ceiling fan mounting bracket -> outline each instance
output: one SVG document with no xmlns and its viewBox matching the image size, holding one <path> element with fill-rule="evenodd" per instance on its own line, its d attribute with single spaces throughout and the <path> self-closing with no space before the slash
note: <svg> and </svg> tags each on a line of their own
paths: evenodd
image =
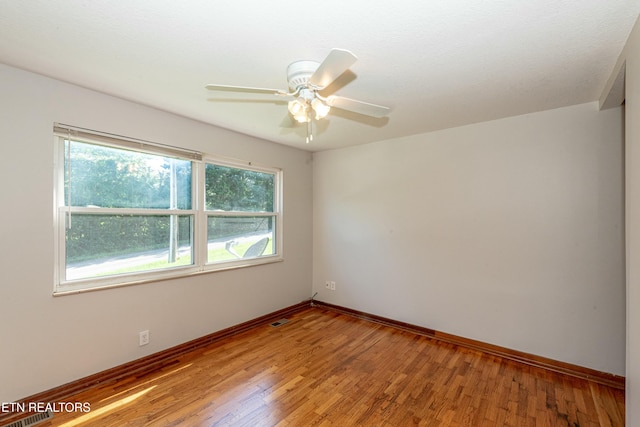
<svg viewBox="0 0 640 427">
<path fill-rule="evenodd" d="M 309 87 L 309 79 L 318 68 L 320 64 L 316 61 L 302 60 L 291 63 L 287 68 L 287 79 L 289 87 L 292 91 L 296 91 L 301 87 Z"/>
</svg>

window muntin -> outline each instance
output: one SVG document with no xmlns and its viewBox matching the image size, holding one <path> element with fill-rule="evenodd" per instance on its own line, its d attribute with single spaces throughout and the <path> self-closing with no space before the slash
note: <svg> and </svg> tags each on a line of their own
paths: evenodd
<svg viewBox="0 0 640 427">
<path fill-rule="evenodd" d="M 188 152 L 183 159 L 179 148 L 163 146 L 156 150 L 152 146 L 124 140 L 122 146 L 114 136 L 93 139 L 84 132 L 77 138 L 56 129 L 57 146 L 56 155 L 56 225 L 58 232 L 55 295 L 85 290 L 124 285 L 223 269 L 242 267 L 281 260 L 281 170 L 209 157 L 204 162 L 198 153 Z"/>
</svg>

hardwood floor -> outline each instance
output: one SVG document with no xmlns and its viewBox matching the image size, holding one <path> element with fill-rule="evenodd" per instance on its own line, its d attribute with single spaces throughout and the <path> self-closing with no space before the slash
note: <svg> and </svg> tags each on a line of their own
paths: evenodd
<svg viewBox="0 0 640 427">
<path fill-rule="evenodd" d="M 616 426 L 624 426 L 624 391 L 522 364 L 318 307 L 311 307 L 288 317 L 288 323 L 275 327 L 268 325 L 260 326 L 179 357 L 158 371 L 101 385 L 64 400 L 68 402 L 89 402 L 90 412 L 56 413 L 53 419 L 40 423 L 37 427 L 62 426 L 388 426 Z"/>
</svg>

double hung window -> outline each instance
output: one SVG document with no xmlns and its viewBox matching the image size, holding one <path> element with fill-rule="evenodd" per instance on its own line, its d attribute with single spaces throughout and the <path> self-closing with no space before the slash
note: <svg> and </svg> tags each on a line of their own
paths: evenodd
<svg viewBox="0 0 640 427">
<path fill-rule="evenodd" d="M 256 167 L 249 164 L 220 159 L 185 150 L 75 129 L 59 125 L 53 128 L 56 136 L 56 226 L 57 236 L 55 293 L 63 293 L 149 281 L 221 269 L 242 267 L 281 260 L 280 171 L 274 168 Z"/>
<path fill-rule="evenodd" d="M 205 163 L 205 198 L 208 240 L 207 263 L 223 263 L 228 261 L 275 254 L 274 239 L 276 229 L 277 217 L 274 207 L 274 197 L 276 182 L 276 174 L 267 171 L 239 169 L 222 163 Z M 219 244 L 224 242 L 224 248 Z"/>
</svg>

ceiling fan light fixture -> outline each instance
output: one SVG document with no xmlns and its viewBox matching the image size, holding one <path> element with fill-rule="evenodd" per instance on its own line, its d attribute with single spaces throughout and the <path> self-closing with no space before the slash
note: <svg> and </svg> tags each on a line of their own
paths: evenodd
<svg viewBox="0 0 640 427">
<path fill-rule="evenodd" d="M 330 110 L 330 106 L 324 103 L 321 99 L 317 98 L 315 98 L 311 103 L 311 105 L 316 114 L 315 117 L 316 120 L 319 120 L 323 118 L 328 114 Z"/>
<path fill-rule="evenodd" d="M 298 99 L 288 102 L 288 109 L 291 114 L 297 122 L 302 123 L 309 121 L 308 114 L 308 107 L 306 103 Z"/>
<path fill-rule="evenodd" d="M 302 110 L 304 110 L 304 104 L 300 103 L 297 99 L 288 102 L 288 109 L 290 113 L 294 116 Z"/>
<path fill-rule="evenodd" d="M 307 111 L 303 112 L 302 112 L 296 115 L 294 115 L 294 118 L 297 122 L 302 123 L 309 122 L 310 120 L 306 112 Z"/>
</svg>

